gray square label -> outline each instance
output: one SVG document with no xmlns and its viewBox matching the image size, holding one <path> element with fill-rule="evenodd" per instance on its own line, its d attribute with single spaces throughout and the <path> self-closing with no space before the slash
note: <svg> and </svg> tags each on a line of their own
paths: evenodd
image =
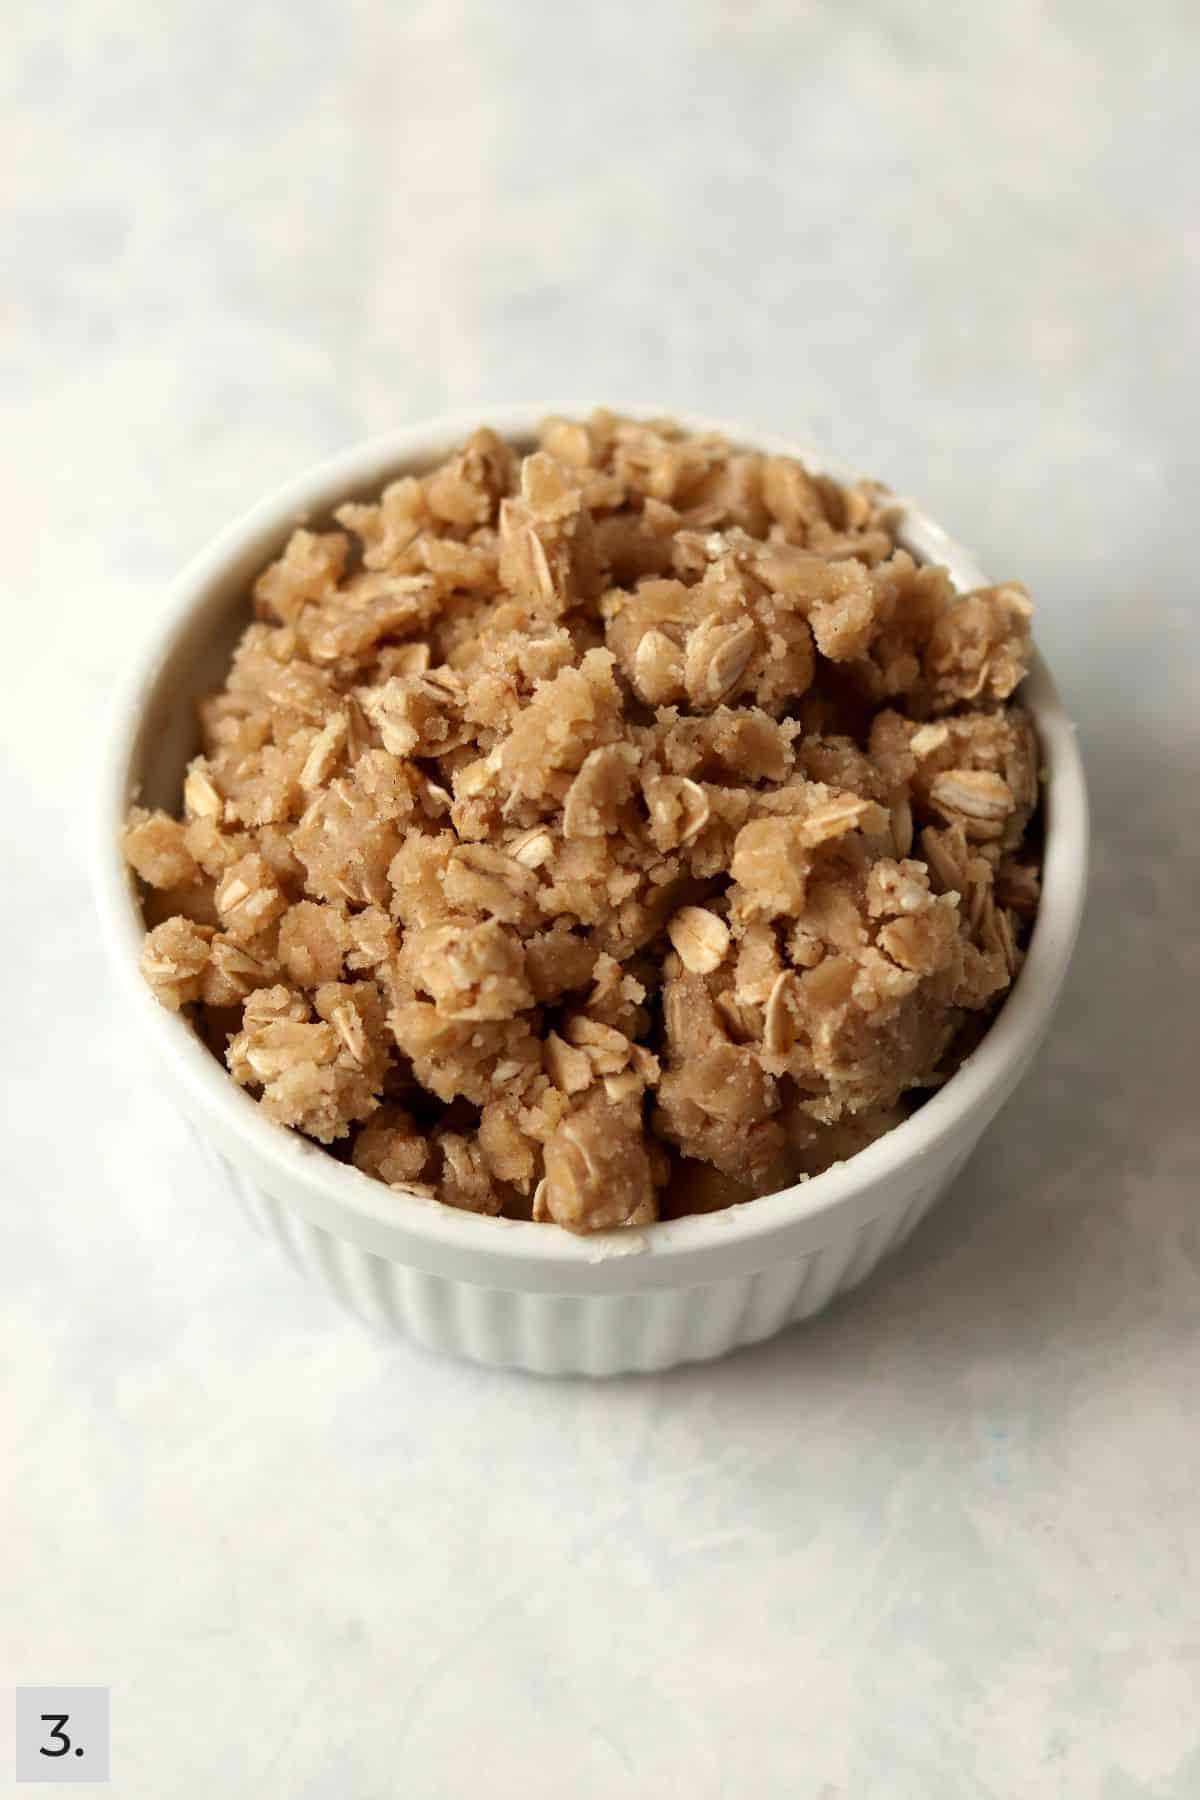
<svg viewBox="0 0 1200 1800">
<path fill-rule="evenodd" d="M 110 1689 L 103 1687 L 79 1688 L 17 1688 L 16 1693 L 15 1728 L 16 1782 L 71 1783 L 109 1781 L 109 1717 Z"/>
</svg>

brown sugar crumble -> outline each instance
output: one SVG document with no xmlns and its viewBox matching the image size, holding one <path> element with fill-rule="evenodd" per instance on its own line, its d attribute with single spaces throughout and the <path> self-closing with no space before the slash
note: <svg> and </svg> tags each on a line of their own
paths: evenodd
<svg viewBox="0 0 1200 1800">
<path fill-rule="evenodd" d="M 1038 752 L 1029 716 L 1013 698 L 1029 664 L 1031 604 L 1015 582 L 959 596 L 944 568 L 918 565 L 894 540 L 895 503 L 877 483 L 842 487 L 791 459 L 735 448 L 719 437 L 597 412 L 587 420 L 548 419 L 528 454 L 481 428 L 440 467 L 335 509 L 336 530 L 299 529 L 253 586 L 253 611 L 223 688 L 200 703 L 201 749 L 185 775 L 181 818 L 132 808 L 123 849 L 147 891 L 143 974 L 165 1007 L 183 1009 L 269 1118 L 305 1134 L 374 1179 L 475 1212 L 553 1222 L 578 1232 L 637 1225 L 764 1195 L 855 1153 L 951 1073 L 1015 977 L 1039 895 L 1029 828 L 1038 800 Z"/>
</svg>

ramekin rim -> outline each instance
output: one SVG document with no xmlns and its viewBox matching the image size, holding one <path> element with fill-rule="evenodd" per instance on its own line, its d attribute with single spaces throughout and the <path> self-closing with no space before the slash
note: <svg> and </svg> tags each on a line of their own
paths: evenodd
<svg viewBox="0 0 1200 1800">
<path fill-rule="evenodd" d="M 914 1165 L 974 1111 L 1000 1102 L 1018 1077 L 1026 1053 L 1044 1032 L 1066 973 L 1082 913 L 1086 883 L 1088 822 L 1085 782 L 1075 734 L 1046 665 L 1036 652 L 1023 694 L 1036 722 L 1044 767 L 1047 814 L 1039 911 L 1021 975 L 974 1052 L 912 1115 L 856 1155 L 810 1179 L 721 1212 L 691 1215 L 630 1231 L 581 1236 L 533 1222 L 478 1216 L 393 1190 L 332 1158 L 305 1138 L 266 1119 L 254 1101 L 233 1083 L 182 1015 L 171 1015 L 154 1000 L 136 966 L 143 930 L 135 889 L 119 851 L 119 832 L 130 797 L 130 758 L 146 703 L 173 642 L 228 565 L 253 538 L 327 508 L 337 494 L 434 457 L 484 418 L 505 437 L 525 440 L 552 408 L 512 405 L 445 414 L 353 444 L 275 488 L 217 534 L 175 579 L 114 697 L 100 765 L 100 800 L 92 879 L 105 943 L 128 1000 L 202 1112 L 218 1116 L 226 1142 L 231 1138 L 345 1217 L 358 1216 L 394 1241 L 394 1260 L 404 1262 L 404 1243 L 420 1244 L 424 1261 L 435 1250 L 479 1255 L 491 1278 L 519 1279 L 521 1265 L 560 1266 L 573 1272 L 637 1252 L 640 1265 L 649 1257 L 670 1285 L 668 1269 L 737 1246 L 767 1243 L 823 1216 Z M 670 414 L 691 430 L 720 430 L 730 441 L 797 457 L 810 467 L 850 481 L 857 471 L 788 438 L 670 409 L 629 408 L 645 418 Z M 949 565 L 961 587 L 986 582 L 973 557 L 911 502 L 897 497 L 904 521 L 901 536 Z"/>
</svg>

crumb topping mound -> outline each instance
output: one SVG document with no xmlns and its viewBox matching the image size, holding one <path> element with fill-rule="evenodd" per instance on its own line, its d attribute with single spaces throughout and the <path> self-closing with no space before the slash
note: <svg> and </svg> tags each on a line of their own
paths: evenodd
<svg viewBox="0 0 1200 1800">
<path fill-rule="evenodd" d="M 586 420 L 548 419 L 528 455 L 482 427 L 440 467 L 336 508 L 335 530 L 298 530 L 253 586 L 253 611 L 222 689 L 200 703 L 201 750 L 186 771 L 180 817 L 132 808 L 124 851 L 147 890 L 143 974 L 165 1007 L 191 1009 L 199 1032 L 271 1119 L 308 1135 L 374 1179 L 477 1212 L 531 1218 L 585 1233 L 725 1206 L 815 1173 L 872 1140 L 954 1069 L 1015 977 L 1039 888 L 1029 830 L 1039 791 L 1031 720 L 1013 697 L 1029 663 L 1031 604 L 1018 583 L 958 595 L 942 567 L 920 566 L 895 542 L 892 498 L 875 482 L 844 488 L 789 459 L 733 448 L 720 437 L 598 412 Z"/>
</svg>

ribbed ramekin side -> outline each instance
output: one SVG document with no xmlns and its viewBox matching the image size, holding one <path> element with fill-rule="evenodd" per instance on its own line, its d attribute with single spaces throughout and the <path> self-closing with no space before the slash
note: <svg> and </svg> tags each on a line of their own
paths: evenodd
<svg viewBox="0 0 1200 1800">
<path fill-rule="evenodd" d="M 865 1279 L 883 1257 L 902 1242 L 948 1184 L 948 1177 L 929 1184 L 855 1229 L 844 1229 L 805 1255 L 715 1283 L 592 1296 L 506 1290 L 433 1275 L 390 1260 L 337 1237 L 250 1181 L 231 1163 L 210 1151 L 209 1158 L 245 1215 L 278 1246 L 293 1266 L 374 1329 L 406 1336 L 429 1350 L 489 1365 L 551 1375 L 607 1376 L 664 1370 L 680 1364 L 709 1360 L 767 1339 L 791 1323 L 814 1316 L 834 1298 Z"/>
</svg>

